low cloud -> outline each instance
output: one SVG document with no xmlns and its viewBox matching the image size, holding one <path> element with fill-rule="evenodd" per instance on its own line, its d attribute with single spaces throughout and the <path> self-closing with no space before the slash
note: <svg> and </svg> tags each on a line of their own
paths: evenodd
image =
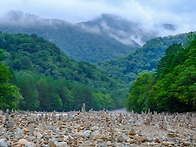
<svg viewBox="0 0 196 147">
<path fill-rule="evenodd" d="M 118 15 L 130 21 L 142 23 L 144 28 L 151 29 L 154 25 L 165 24 L 163 23 L 172 24 L 177 25 L 177 29 L 175 33 L 181 33 L 191 31 L 195 31 L 196 27 L 196 19 L 194 19 L 196 15 L 196 4 L 194 0 L 158 0 L 160 1 L 154 0 L 57 0 L 17 0 L 5 1 L 1 0 L 0 3 L 1 7 L 0 14 L 4 14 L 10 10 L 18 10 L 45 18 L 53 18 L 65 20 L 72 23 L 75 23 L 87 21 L 99 16 L 103 13 L 108 13 Z"/>
</svg>

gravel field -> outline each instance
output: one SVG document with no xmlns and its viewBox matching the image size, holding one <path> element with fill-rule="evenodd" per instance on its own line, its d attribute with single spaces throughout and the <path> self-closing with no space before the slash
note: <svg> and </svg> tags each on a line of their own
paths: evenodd
<svg viewBox="0 0 196 147">
<path fill-rule="evenodd" d="M 87 111 L 55 112 L 5 112 L 0 111 L 0 147 L 9 147 L 7 146 L 16 147 L 68 147 L 78 147 L 82 146 L 87 147 L 93 146 L 106 147 L 118 147 L 141 146 L 196 146 L 196 113 L 176 113 L 172 114 L 151 112 L 139 114 L 133 112 L 129 113 L 122 109 L 117 111 Z"/>
</svg>

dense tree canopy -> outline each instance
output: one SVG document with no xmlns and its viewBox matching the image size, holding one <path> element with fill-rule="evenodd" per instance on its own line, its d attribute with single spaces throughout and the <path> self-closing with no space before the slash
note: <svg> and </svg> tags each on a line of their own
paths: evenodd
<svg viewBox="0 0 196 147">
<path fill-rule="evenodd" d="M 108 109 L 112 109 L 122 107 L 124 102 L 118 103 L 124 97 L 125 102 L 125 92 L 117 92 L 119 91 L 123 91 L 123 82 L 115 80 L 110 77 L 103 71 L 96 68 L 96 66 L 90 63 L 82 61 L 78 63 L 63 54 L 57 46 L 39 37 L 35 34 L 30 35 L 24 34 L 18 34 L 14 35 L 5 33 L 0 33 L 0 47 L 4 49 L 4 54 L 5 58 L 2 62 L 13 69 L 14 79 L 14 83 L 20 88 L 20 92 L 24 99 L 20 101 L 19 108 L 25 110 L 45 110 L 50 111 L 55 110 L 60 111 L 79 110 L 84 102 L 86 104 L 86 108 L 89 109 L 93 108 L 97 110 L 105 108 Z M 120 93 L 113 98 L 114 93 Z"/>
<path fill-rule="evenodd" d="M 192 36 L 190 40 L 183 45 L 181 44 L 174 44 L 167 49 L 165 54 L 163 58 L 159 62 L 156 69 L 156 72 L 151 79 L 147 82 L 139 85 L 139 88 L 141 88 L 141 92 L 136 93 L 134 92 L 138 90 L 138 86 L 135 86 L 138 82 L 141 82 L 141 78 L 138 78 L 134 84 L 127 99 L 127 103 L 126 107 L 130 110 L 134 110 L 139 112 L 149 109 L 161 112 L 162 111 L 176 112 L 196 111 L 196 37 Z M 141 108 L 136 107 L 141 103 L 139 102 L 143 99 L 143 104 Z M 133 103 L 136 102 L 137 106 Z M 135 98 L 133 95 L 135 93 Z M 145 75 L 140 76 L 144 77 Z"/>
<path fill-rule="evenodd" d="M 16 109 L 18 105 L 19 100 L 22 98 L 20 94 L 19 93 L 19 88 L 11 83 L 12 77 L 12 76 L 7 66 L 6 66 L 0 62 L 0 109 L 4 110 L 7 109 Z M 2 51 L 0 48 L 0 56 L 1 58 Z"/>
<path fill-rule="evenodd" d="M 144 94 L 146 90 L 147 86 L 147 84 L 150 80 L 152 76 L 148 73 L 145 73 L 139 76 L 138 77 L 131 88 L 130 91 L 129 95 L 127 99 L 126 104 L 127 109 L 132 110 L 139 112 L 143 111 L 145 105 L 144 101 L 145 103 L 145 98 Z"/>
</svg>

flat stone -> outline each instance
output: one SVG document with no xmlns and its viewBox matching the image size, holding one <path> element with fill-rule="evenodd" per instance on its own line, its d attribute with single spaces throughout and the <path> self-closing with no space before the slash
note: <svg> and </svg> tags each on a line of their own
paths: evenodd
<svg viewBox="0 0 196 147">
<path fill-rule="evenodd" d="M 97 139 L 101 137 L 101 134 L 99 133 L 97 133 L 93 135 L 94 139 Z"/>
<path fill-rule="evenodd" d="M 176 137 L 176 134 L 174 133 L 170 133 L 169 131 L 168 136 L 168 137 L 172 138 Z"/>
<path fill-rule="evenodd" d="M 117 140 L 119 141 L 117 142 L 126 142 L 127 141 L 123 136 L 119 136 Z"/>
<path fill-rule="evenodd" d="M 164 141 L 162 144 L 166 146 L 171 146 L 176 144 L 173 142 L 168 142 Z"/>
<path fill-rule="evenodd" d="M 25 147 L 36 147 L 36 146 L 32 144 L 29 144 L 25 145 Z"/>
<path fill-rule="evenodd" d="M 170 133 L 174 133 L 176 132 L 172 129 L 168 129 L 168 132 Z"/>
<path fill-rule="evenodd" d="M 116 144 L 115 142 L 111 144 L 111 147 L 117 147 L 117 142 Z"/>
<path fill-rule="evenodd" d="M 75 135 L 79 137 L 84 137 L 84 132 L 80 132 L 82 131 L 79 132 L 78 131 Z"/>
<path fill-rule="evenodd" d="M 183 142 L 183 146 L 190 146 L 190 142 Z"/>
<path fill-rule="evenodd" d="M 22 130 L 18 127 L 16 127 L 16 137 L 17 139 L 21 137 L 23 134 L 24 136 L 24 131 Z"/>
<path fill-rule="evenodd" d="M 128 139 L 127 142 L 131 144 L 136 144 L 137 142 L 137 140 L 133 139 Z"/>
<path fill-rule="evenodd" d="M 36 137 L 34 136 L 29 136 L 25 138 L 28 139 L 26 140 L 32 141 L 36 140 Z"/>
<path fill-rule="evenodd" d="M 0 147 L 8 147 L 6 140 L 7 139 L 0 139 Z"/>
<path fill-rule="evenodd" d="M 43 135 L 39 132 L 34 132 L 34 136 L 36 136 L 38 138 L 42 138 Z"/>
<path fill-rule="evenodd" d="M 20 139 L 18 142 L 18 144 L 23 145 L 25 145 L 32 144 L 32 143 L 25 139 Z"/>
<path fill-rule="evenodd" d="M 67 147 L 67 143 L 65 142 L 56 142 L 58 141 L 54 142 L 54 143 L 56 146 L 57 147 Z"/>
<path fill-rule="evenodd" d="M 34 124 L 32 122 L 29 127 L 29 134 L 31 137 L 34 133 Z"/>
</svg>

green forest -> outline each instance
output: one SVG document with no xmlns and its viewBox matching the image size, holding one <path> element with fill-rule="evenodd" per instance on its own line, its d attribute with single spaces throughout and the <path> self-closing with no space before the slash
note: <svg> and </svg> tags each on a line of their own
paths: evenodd
<svg viewBox="0 0 196 147">
<path fill-rule="evenodd" d="M 35 111 L 62 111 L 81 110 L 83 103 L 86 103 L 86 110 L 94 109 L 95 110 L 108 109 L 108 110 L 120 108 L 126 106 L 127 110 L 131 111 L 140 112 L 148 110 L 162 112 L 162 111 L 175 112 L 196 111 L 196 64 L 196 38 L 194 33 L 189 33 L 186 42 L 187 34 L 183 34 L 161 38 L 161 37 L 153 39 L 147 42 L 143 47 L 136 50 L 127 56 L 114 60 L 109 60 L 102 62 L 95 63 L 95 64 L 83 61 L 77 62 L 67 56 L 54 44 L 34 34 L 12 34 L 0 32 L 0 109 L 14 109 Z"/>
<path fill-rule="evenodd" d="M 126 107 L 129 111 L 133 110 L 136 112 L 148 111 L 149 108 L 151 111 L 164 112 L 162 111 L 171 112 L 179 112 L 196 111 L 196 36 L 194 33 L 190 33 L 186 43 L 180 44 L 174 44 L 167 48 L 165 55 L 161 59 L 156 67 L 156 71 L 153 76 L 148 73 L 143 73 L 142 75 L 138 76 L 132 87 L 130 88 L 130 92 L 126 102 Z"/>
<path fill-rule="evenodd" d="M 61 111 L 80 110 L 84 101 L 86 104 L 86 109 L 88 110 L 92 108 L 95 110 L 99 110 L 104 108 L 111 109 L 123 107 L 126 96 L 123 90 L 123 82 L 112 79 L 103 71 L 96 68 L 96 66 L 84 61 L 76 62 L 65 55 L 64 55 L 56 45 L 34 34 L 30 35 L 24 34 L 16 34 L 0 33 L 1 63 L 1 81 L 0 86 L 1 94 L 1 109 L 11 108 L 25 110 L 50 111 L 56 110 L 57 111 Z M 124 101 L 122 101 L 121 97 L 124 97 Z M 3 92 L 7 90 L 7 94 Z"/>
</svg>

